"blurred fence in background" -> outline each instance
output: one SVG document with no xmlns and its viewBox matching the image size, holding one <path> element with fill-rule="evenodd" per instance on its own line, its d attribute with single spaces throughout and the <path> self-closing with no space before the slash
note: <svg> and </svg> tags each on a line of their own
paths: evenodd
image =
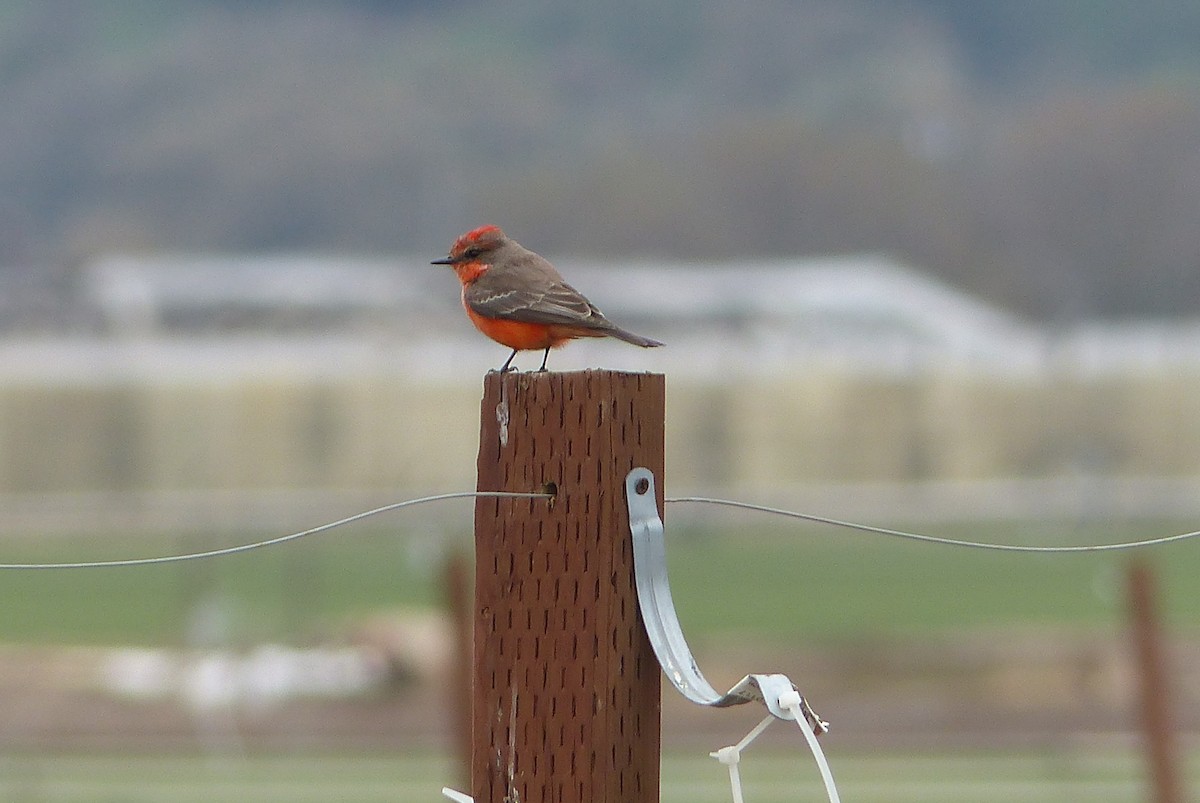
<svg viewBox="0 0 1200 803">
<path fill-rule="evenodd" d="M 199 347 L 142 342 L 131 355 L 128 344 L 110 347 L 140 370 L 98 370 L 52 375 L 0 376 L 0 515 L 50 527 L 51 516 L 105 519 L 131 527 L 140 514 L 149 525 L 206 511 L 208 522 L 244 527 L 259 518 L 281 524 L 277 509 L 370 501 L 408 492 L 472 488 L 481 367 L 465 363 L 460 379 L 439 379 L 405 372 L 403 354 L 294 342 L 285 349 L 228 341 Z M 782 375 L 671 378 L 668 389 L 667 477 L 672 489 L 735 489 L 761 500 L 784 494 L 837 502 L 825 512 L 869 514 L 874 504 L 891 517 L 963 514 L 1020 515 L 1024 505 L 1049 505 L 1053 514 L 1121 504 L 1128 513 L 1194 512 L 1200 468 L 1200 372 L 1128 372 L 1087 377 L 1046 374 L 1002 377 L 959 369 L 898 375 L 868 374 L 804 366 Z M 69 362 L 44 345 L 41 360 Z M 105 346 L 93 342 L 84 347 L 97 360 Z"/>
</svg>

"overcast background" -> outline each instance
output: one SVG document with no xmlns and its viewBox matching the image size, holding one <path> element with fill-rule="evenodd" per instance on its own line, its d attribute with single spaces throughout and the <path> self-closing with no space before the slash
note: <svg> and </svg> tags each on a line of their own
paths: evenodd
<svg viewBox="0 0 1200 803">
<path fill-rule="evenodd" d="M 6 0 L 0 14 L 0 270 L 70 285 L 79 266 L 113 251 L 443 253 L 455 234 L 488 220 L 534 248 L 559 256 L 723 258 L 883 252 L 1028 317 L 1057 321 L 1099 316 L 1191 316 L 1200 296 L 1200 8 L 1190 1 L 1118 2 L 939 0 L 724 0 L 569 4 L 540 0 L 508 2 L 35 2 Z"/>
</svg>

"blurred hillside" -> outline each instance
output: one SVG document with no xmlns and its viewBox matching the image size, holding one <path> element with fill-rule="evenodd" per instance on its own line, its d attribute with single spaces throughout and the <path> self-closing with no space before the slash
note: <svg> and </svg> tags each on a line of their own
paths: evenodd
<svg viewBox="0 0 1200 803">
<path fill-rule="evenodd" d="M 691 259 L 880 252 L 929 269 L 945 281 L 1028 315 L 1049 318 L 1193 313 L 1200 298 L 1200 226 L 1200 10 L 1185 0 L 1098 3 L 958 0 L 772 0 L 595 4 L 445 2 L 129 2 L 94 4 L 8 0 L 0 5 L 0 274 L 16 274 L 49 292 L 75 281 L 77 267 L 109 251 L 304 251 L 440 254 L 459 231 L 486 220 L 499 223 L 529 245 L 546 253 Z"/>
</svg>

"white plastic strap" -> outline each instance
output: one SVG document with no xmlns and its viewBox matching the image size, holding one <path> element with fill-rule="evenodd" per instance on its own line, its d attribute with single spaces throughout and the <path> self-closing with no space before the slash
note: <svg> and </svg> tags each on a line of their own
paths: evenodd
<svg viewBox="0 0 1200 803">
<path fill-rule="evenodd" d="M 801 711 L 803 700 L 798 693 L 782 695 L 779 701 L 780 706 L 791 711 L 805 738 L 816 762 L 824 784 L 830 803 L 840 803 L 840 797 L 833 778 L 831 770 L 817 739 L 813 729 Z"/>
<path fill-rule="evenodd" d="M 802 701 L 798 693 L 793 692 L 782 696 L 778 701 L 780 707 L 790 710 L 803 733 L 817 763 L 826 791 L 830 803 L 840 803 L 840 798 L 830 769 L 807 717 L 801 711 Z M 739 765 L 742 752 L 777 718 L 773 715 L 769 715 L 736 744 L 722 748 L 709 754 L 728 767 L 730 779 L 733 803 L 745 803 L 740 775 Z"/>
<path fill-rule="evenodd" d="M 474 803 L 473 798 L 465 794 L 458 792 L 447 787 L 443 787 L 441 793 L 447 798 L 457 803 Z"/>
<path fill-rule="evenodd" d="M 739 769 L 740 753 L 761 734 L 775 719 L 774 715 L 768 715 L 745 737 L 735 745 L 724 747 L 709 755 L 728 767 L 734 803 L 744 803 Z"/>
</svg>

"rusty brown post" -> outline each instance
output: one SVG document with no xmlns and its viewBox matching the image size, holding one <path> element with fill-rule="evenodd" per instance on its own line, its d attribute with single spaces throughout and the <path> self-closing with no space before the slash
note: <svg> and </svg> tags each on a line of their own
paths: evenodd
<svg viewBox="0 0 1200 803">
<path fill-rule="evenodd" d="M 1154 803 L 1182 803 L 1184 798 L 1180 781 L 1175 735 L 1171 719 L 1166 662 L 1155 599 L 1155 576 L 1145 563 L 1135 562 L 1130 565 L 1128 576 L 1130 610 L 1139 681 L 1140 718 L 1144 736 Z"/>
<path fill-rule="evenodd" d="M 553 491 L 553 500 L 478 498 L 475 513 L 476 565 L 472 794 L 476 803 L 652 803 L 659 800 L 660 724 L 660 671 L 637 612 L 632 553 L 623 483 L 628 470 L 641 465 L 654 471 L 662 489 L 665 381 L 662 375 L 587 371 L 568 373 L 490 373 L 485 377 L 478 468 L 478 490 Z"/>
</svg>

